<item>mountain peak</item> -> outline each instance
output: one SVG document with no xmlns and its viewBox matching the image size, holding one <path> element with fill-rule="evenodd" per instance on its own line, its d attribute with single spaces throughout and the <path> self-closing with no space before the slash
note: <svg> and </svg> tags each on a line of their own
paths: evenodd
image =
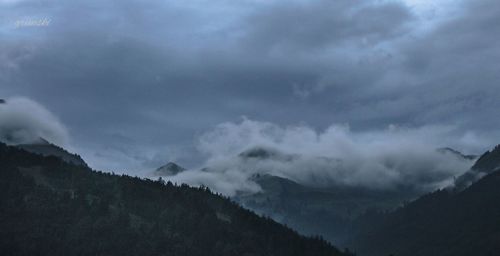
<svg viewBox="0 0 500 256">
<path fill-rule="evenodd" d="M 469 186 L 487 174 L 488 174 L 500 169 L 500 145 L 497 145 L 493 150 L 485 152 L 483 155 L 481 155 L 470 169 L 455 180 L 454 187 L 455 191 L 461 191 Z"/>
<path fill-rule="evenodd" d="M 186 170 L 186 169 L 180 166 L 173 162 L 168 162 L 168 163 L 162 166 L 155 170 L 155 174 L 162 176 L 172 176 L 182 172 Z"/>
<path fill-rule="evenodd" d="M 500 168 L 500 144 L 499 144 L 492 150 L 486 152 L 482 155 L 480 157 L 472 167 L 471 169 L 482 172 L 490 173 Z"/>
<path fill-rule="evenodd" d="M 289 161 L 297 157 L 297 155 L 290 154 L 284 153 L 276 149 L 267 147 L 261 147 L 257 146 L 259 147 L 254 147 L 247 149 L 239 154 L 238 157 L 247 160 L 253 159 L 258 160 L 269 160 Z"/>
<path fill-rule="evenodd" d="M 462 159 L 471 160 L 473 160 L 477 158 L 477 156 L 475 155 L 466 155 L 459 151 L 449 147 L 443 147 L 445 148 L 441 148 L 437 149 L 438 152 L 443 153 L 449 153 L 458 157 Z"/>
<path fill-rule="evenodd" d="M 266 159 L 271 158 L 277 155 L 278 153 L 277 151 L 269 148 L 259 147 L 254 147 L 249 149 L 248 149 L 240 153 L 239 156 L 243 158 L 249 158 Z"/>
<path fill-rule="evenodd" d="M 56 145 L 52 143 L 41 137 L 39 139 L 31 143 L 27 144 L 19 144 L 14 147 L 20 148 L 26 151 L 37 154 L 45 156 L 54 156 L 59 158 L 66 162 L 77 165 L 87 166 L 86 162 L 77 154 L 73 154 L 69 152 L 63 148 Z"/>
</svg>

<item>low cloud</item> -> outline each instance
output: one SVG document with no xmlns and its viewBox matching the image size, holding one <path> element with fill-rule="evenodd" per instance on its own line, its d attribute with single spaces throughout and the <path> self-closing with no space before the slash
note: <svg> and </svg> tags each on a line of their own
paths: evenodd
<svg viewBox="0 0 500 256">
<path fill-rule="evenodd" d="M 10 144 L 18 144 L 33 143 L 38 141 L 43 138 L 53 143 L 64 147 L 68 141 L 68 132 L 62 123 L 48 110 L 40 104 L 30 99 L 21 97 L 14 97 L 6 100 L 0 104 L 0 141 Z"/>
<path fill-rule="evenodd" d="M 372 189 L 395 189 L 403 187 L 417 190 L 426 191 L 450 185 L 455 177 L 463 173 L 471 167 L 472 161 L 461 158 L 454 154 L 436 149 L 446 146 L 453 140 L 460 140 L 459 136 L 453 136 L 453 126 L 430 126 L 415 128 L 391 126 L 383 130 L 363 132 L 351 130 L 349 126 L 335 124 L 320 132 L 305 125 L 282 127 L 272 123 L 244 119 L 238 123 L 223 123 L 199 137 L 198 150 L 207 157 L 204 168 L 197 170 L 190 170 L 168 178 L 174 182 L 208 186 L 219 192 L 230 196 L 239 192 L 250 193 L 258 192 L 260 188 L 251 178 L 256 174 L 269 174 L 287 178 L 302 184 L 315 187 L 344 186 L 366 187 Z"/>
</svg>

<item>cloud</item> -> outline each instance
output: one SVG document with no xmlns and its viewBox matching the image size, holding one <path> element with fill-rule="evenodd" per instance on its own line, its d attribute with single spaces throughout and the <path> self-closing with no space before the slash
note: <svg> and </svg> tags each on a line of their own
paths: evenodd
<svg viewBox="0 0 500 256">
<path fill-rule="evenodd" d="M 353 131 L 346 125 L 335 124 L 320 132 L 305 125 L 282 127 L 272 123 L 245 119 L 239 123 L 224 123 L 216 126 L 214 130 L 204 133 L 199 139 L 198 150 L 208 157 L 203 169 L 187 171 L 169 178 L 176 182 L 184 182 L 194 185 L 206 185 L 224 194 L 233 195 L 238 192 L 254 193 L 260 190 L 259 186 L 251 180 L 254 174 L 269 174 L 287 178 L 306 185 L 318 187 L 339 186 L 351 186 L 375 189 L 394 189 L 402 187 L 426 191 L 449 185 L 453 182 L 453 178 L 463 173 L 471 167 L 472 161 L 459 158 L 452 154 L 439 152 L 435 150 L 448 144 L 452 139 L 453 127 L 433 126 L 410 128 L 391 126 L 386 129 L 375 131 Z"/>
<path fill-rule="evenodd" d="M 60 122 L 56 116 L 40 104 L 30 99 L 21 97 L 15 97 L 5 100 L 5 103 L 0 104 L 0 141 L 10 144 L 18 144 L 33 143 L 38 141 L 42 138 L 61 146 L 65 146 L 68 141 L 68 133 L 64 125 Z"/>
<path fill-rule="evenodd" d="M 321 0 L 263 1 L 246 0 L 240 1 L 214 0 L 140 2 L 133 0 L 111 1 L 80 0 L 69 3 L 64 1 L 13 1 L 0 10 L 0 95 L 23 95 L 42 102 L 57 114 L 72 131 L 72 139 L 89 154 L 105 151 L 108 145 L 116 145 L 117 160 L 105 165 L 106 158 L 83 156 L 87 159 L 99 159 L 99 168 L 128 169 L 146 168 L 152 153 L 139 157 L 137 151 L 165 151 L 165 147 L 190 147 L 194 134 L 200 134 L 215 125 L 244 115 L 256 120 L 269 121 L 281 126 L 303 122 L 324 131 L 332 122 L 347 123 L 361 130 L 377 130 L 392 123 L 404 126 L 453 125 L 460 132 L 478 135 L 482 139 L 472 141 L 472 153 L 480 153 L 498 142 L 500 121 L 496 116 L 500 105 L 498 61 L 499 57 L 500 2 L 495 0 L 479 0 L 447 1 L 436 11 L 425 11 L 430 15 L 414 15 L 415 10 L 398 1 Z M 15 29 L 15 21 L 25 18 L 51 18 L 50 26 Z M 187 165 L 202 159 L 193 150 L 186 153 L 194 160 L 181 163 Z M 114 134 L 118 128 L 130 141 L 122 143 Z"/>
<path fill-rule="evenodd" d="M 313 1 L 274 1 L 257 9 L 246 21 L 248 28 L 248 33 L 244 38 L 250 46 L 254 48 L 278 51 L 285 49 L 288 54 L 298 50 L 307 52 L 323 50 L 333 47 L 345 46 L 349 44 L 360 46 L 364 44 L 372 46 L 405 34 L 409 30 L 405 27 L 412 19 L 412 15 L 405 5 L 397 2 L 379 2 L 342 0 L 336 1 L 317 0 Z"/>
</svg>

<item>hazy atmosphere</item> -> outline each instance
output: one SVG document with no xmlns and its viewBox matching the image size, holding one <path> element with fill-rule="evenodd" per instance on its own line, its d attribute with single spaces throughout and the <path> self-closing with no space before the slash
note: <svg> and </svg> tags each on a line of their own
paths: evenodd
<svg viewBox="0 0 500 256">
<path fill-rule="evenodd" d="M 423 165 L 422 170 L 432 165 L 442 171 L 437 178 L 420 178 L 420 171 L 407 170 L 415 180 L 425 180 L 424 185 L 434 186 L 469 166 L 457 169 L 461 162 L 446 161 L 450 166 L 436 166 L 436 156 L 429 156 L 436 148 L 449 147 L 471 154 L 479 154 L 494 145 L 500 133 L 499 107 L 500 3 L 494 0 L 468 1 L 428 1 L 422 0 L 388 1 L 300 1 L 186 1 L 146 2 L 129 0 L 64 2 L 44 0 L 2 0 L 0 6 L 0 95 L 8 102 L 0 107 L 0 134 L 23 127 L 14 138 L 24 141 L 41 137 L 79 153 L 92 168 L 142 175 L 170 161 L 195 169 L 224 163 L 230 169 L 242 167 L 230 159 L 250 147 L 270 147 L 283 153 L 301 155 L 299 167 L 306 165 L 310 158 L 321 157 L 346 160 L 346 165 L 356 165 L 347 174 L 338 167 L 333 180 L 329 163 L 316 162 L 313 168 L 323 182 L 364 183 L 367 179 L 372 186 L 384 186 L 397 182 L 411 182 L 403 171 L 388 171 L 383 162 L 392 159 L 401 165 L 421 169 L 407 161 L 416 161 Z M 289 177 L 309 183 L 314 178 L 286 169 Z M 380 164 L 376 171 L 365 172 L 363 165 Z M 409 154 L 418 158 L 405 159 Z"/>
<path fill-rule="evenodd" d="M 0 0 L 0 255 L 79 256 L 94 255 L 135 256 L 489 256 L 500 253 L 500 0 L 19 0 Z"/>
</svg>

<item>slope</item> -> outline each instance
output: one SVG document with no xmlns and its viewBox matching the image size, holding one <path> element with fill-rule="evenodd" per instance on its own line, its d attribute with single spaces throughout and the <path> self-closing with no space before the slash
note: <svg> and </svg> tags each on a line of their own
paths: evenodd
<svg viewBox="0 0 500 256">
<path fill-rule="evenodd" d="M 188 255 L 344 255 L 322 239 L 304 237 L 270 219 L 260 217 L 225 198 L 214 194 L 205 188 L 192 188 L 185 185 L 178 186 L 158 180 L 154 181 L 93 171 L 87 167 L 67 163 L 53 156 L 45 157 L 27 152 L 4 144 L 0 144 L 0 254 L 7 255 Z"/>
<path fill-rule="evenodd" d="M 65 161 L 76 165 L 87 166 L 84 160 L 77 154 L 73 154 L 62 148 L 53 144 L 42 138 L 36 142 L 28 144 L 19 144 L 14 146 L 25 150 L 32 153 L 38 154 L 44 156 L 55 156 Z"/>
<path fill-rule="evenodd" d="M 494 150 L 483 155 L 476 163 L 472 169 L 479 170 L 488 174 L 470 186 L 462 190 L 445 189 L 424 196 L 392 213 L 380 215 L 377 222 L 373 218 L 369 221 L 364 221 L 361 225 L 361 233 L 352 241 L 351 246 L 364 255 L 387 255 L 391 254 L 405 256 L 435 255 L 440 256 L 451 255 L 455 256 L 466 255 L 498 255 L 500 248 L 500 173 L 498 167 L 500 163 L 500 147 L 497 146 Z"/>
</svg>

